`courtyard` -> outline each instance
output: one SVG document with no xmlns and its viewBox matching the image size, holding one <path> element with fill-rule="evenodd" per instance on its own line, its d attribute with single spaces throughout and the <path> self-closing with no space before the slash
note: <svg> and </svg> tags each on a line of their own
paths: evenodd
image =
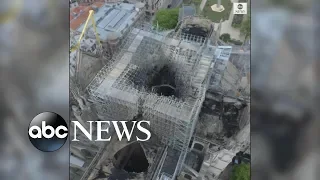
<svg viewBox="0 0 320 180">
<path fill-rule="evenodd" d="M 221 4 L 225 9 L 224 11 L 220 12 L 216 12 L 212 11 L 211 6 L 218 3 L 218 0 L 206 0 L 206 3 L 202 11 L 200 11 L 200 7 L 199 9 L 202 0 L 184 0 L 183 4 L 194 4 L 197 8 L 197 13 L 211 20 L 211 21 L 215 23 L 219 23 L 222 18 L 223 21 L 228 20 L 230 13 L 232 9 L 232 2 L 229 0 L 221 0 Z"/>
</svg>

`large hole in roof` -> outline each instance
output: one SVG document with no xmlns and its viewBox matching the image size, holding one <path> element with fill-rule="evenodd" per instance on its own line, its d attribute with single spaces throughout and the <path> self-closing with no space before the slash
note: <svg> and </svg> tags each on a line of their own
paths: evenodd
<svg viewBox="0 0 320 180">
<path fill-rule="evenodd" d="M 173 96 L 177 98 L 179 98 L 179 88 L 176 83 L 179 80 L 176 78 L 176 74 L 175 72 L 171 66 L 171 64 L 166 64 L 161 67 L 159 66 L 153 66 L 155 67 L 149 69 L 141 70 L 136 74 L 139 74 L 135 77 L 128 77 L 134 79 L 130 80 L 135 84 L 138 89 L 142 87 L 143 87 L 150 92 L 156 93 L 157 95 L 162 96 Z"/>
<path fill-rule="evenodd" d="M 199 26 L 201 25 L 193 24 L 188 24 L 187 26 L 182 29 L 182 32 L 186 34 L 190 34 L 195 36 L 199 36 L 204 38 L 207 37 L 208 33 L 208 30 L 204 27 Z"/>
<path fill-rule="evenodd" d="M 198 143 L 195 143 L 194 145 L 194 149 L 199 150 L 197 151 L 202 151 L 204 147 L 202 147 L 204 146 Z"/>
<path fill-rule="evenodd" d="M 143 149 L 140 144 L 141 143 L 135 142 L 131 144 L 118 151 L 114 156 L 114 160 L 113 162 L 114 166 L 118 169 L 122 169 L 128 172 L 132 172 L 137 173 L 146 172 L 148 168 L 149 164 Z"/>
<path fill-rule="evenodd" d="M 168 96 L 176 96 L 175 90 L 176 86 L 174 80 L 175 73 L 172 71 L 171 70 L 168 65 L 166 65 L 164 66 L 158 70 L 156 69 L 153 70 L 154 72 L 152 76 L 150 76 L 149 82 L 148 86 L 151 87 L 152 91 L 153 91 L 159 95 Z"/>
<path fill-rule="evenodd" d="M 178 49 L 174 46 L 170 47 L 166 47 L 162 46 L 162 42 L 153 39 L 148 37 L 144 37 L 141 42 L 133 56 L 131 61 L 132 67 L 130 67 L 130 74 L 131 75 L 124 77 L 128 79 L 127 83 L 137 89 L 143 91 L 151 92 L 160 96 L 173 96 L 176 98 L 182 99 L 187 96 L 188 91 L 185 90 L 189 88 L 189 84 L 185 83 L 190 81 L 191 77 L 191 73 L 189 74 L 192 68 L 186 67 L 188 66 L 180 68 L 183 64 L 179 61 L 177 61 L 177 55 L 185 57 L 189 63 L 195 63 L 195 57 L 193 56 L 195 52 L 188 51 L 182 48 Z"/>
</svg>

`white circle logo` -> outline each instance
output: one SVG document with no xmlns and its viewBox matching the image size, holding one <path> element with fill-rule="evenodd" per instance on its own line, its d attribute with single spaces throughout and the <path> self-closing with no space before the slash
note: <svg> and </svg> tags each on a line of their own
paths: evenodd
<svg viewBox="0 0 320 180">
<path fill-rule="evenodd" d="M 36 116 L 31 122 L 29 126 L 28 133 L 30 142 L 39 150 L 45 152 L 52 152 L 57 150 L 61 148 L 65 143 L 67 139 L 68 135 L 68 129 L 66 121 L 59 115 L 55 113 L 51 112 L 43 112 Z"/>
</svg>

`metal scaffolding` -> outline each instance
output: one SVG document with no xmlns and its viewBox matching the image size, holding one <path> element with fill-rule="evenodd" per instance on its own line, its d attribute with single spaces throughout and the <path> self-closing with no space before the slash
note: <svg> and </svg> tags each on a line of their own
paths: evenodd
<svg viewBox="0 0 320 180">
<path fill-rule="evenodd" d="M 112 62 L 101 70 L 87 88 L 91 100 L 95 105 L 99 118 L 106 120 L 131 120 L 141 112 L 144 119 L 150 121 L 152 131 L 161 141 L 161 142 L 181 151 L 185 151 L 192 135 L 195 123 L 198 117 L 198 112 L 203 104 L 199 102 L 204 98 L 204 90 L 213 55 L 205 56 L 202 51 L 205 44 L 202 37 L 198 37 L 192 36 L 192 39 L 181 36 L 176 36 L 172 38 L 160 34 L 139 29 L 133 29 L 129 34 L 118 52 L 113 58 Z M 153 67 L 161 67 L 167 64 L 176 72 L 174 77 L 173 77 L 179 93 L 179 97 L 167 96 L 161 96 L 146 87 L 146 83 L 148 74 L 145 74 Z"/>
<path fill-rule="evenodd" d="M 194 133 L 202 105 L 204 101 L 207 88 L 213 89 L 219 92 L 223 91 L 221 84 L 222 79 L 231 55 L 239 54 L 241 56 L 238 62 L 239 66 L 244 67 L 241 72 L 248 72 L 248 65 L 243 63 L 248 61 L 242 57 L 243 53 L 241 50 L 234 49 L 230 46 L 215 46 L 211 45 L 207 38 L 184 33 L 182 31 L 182 27 L 189 23 L 204 21 L 199 17 L 187 17 L 186 20 L 180 22 L 175 31 L 165 31 L 160 33 L 152 26 L 146 23 L 138 21 L 135 26 L 130 27 L 127 34 L 121 38 L 120 43 L 115 51 L 90 83 L 84 90 L 88 95 L 88 99 L 100 120 L 112 121 L 123 120 L 130 121 L 139 115 L 145 120 L 150 121 L 150 127 L 153 133 L 165 146 L 178 151 L 180 155 L 177 161 L 176 168 L 173 174 L 167 175 L 167 177 L 175 177 L 181 172 L 186 156 L 189 151 L 188 145 Z M 167 85 L 174 89 L 176 94 L 171 96 L 158 95 L 154 87 L 150 88 L 148 84 L 154 69 L 166 66 L 167 64 L 174 73 L 173 78 L 175 86 Z M 82 141 L 72 143 L 73 146 L 79 149 L 84 148 L 96 154 L 93 160 L 90 164 L 78 169 L 82 171 L 82 179 L 87 179 L 97 162 L 106 146 L 106 144 L 104 144 L 82 140 L 87 138 L 80 133 L 78 136 Z M 80 104 L 76 96 L 79 96 L 84 93 L 82 88 L 74 88 L 79 86 L 79 81 L 71 80 L 71 93 L 76 97 L 71 100 Z M 164 176 L 165 172 L 160 174 L 162 166 L 166 158 L 166 149 L 159 160 L 162 165 L 156 166 L 155 175 L 151 174 L 154 179 L 161 175 Z M 74 109 L 74 116 L 80 123 L 83 113 L 88 111 L 81 108 L 81 113 Z M 82 117 L 86 122 L 91 118 Z M 72 63 L 71 66 L 76 70 L 76 66 Z M 73 134 L 71 125 L 72 138 Z M 208 26 L 208 29 L 213 28 Z"/>
</svg>

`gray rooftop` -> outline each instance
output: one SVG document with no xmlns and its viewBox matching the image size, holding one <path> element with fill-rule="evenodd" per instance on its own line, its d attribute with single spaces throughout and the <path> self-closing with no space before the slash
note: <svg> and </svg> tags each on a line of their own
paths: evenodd
<svg viewBox="0 0 320 180">
<path fill-rule="evenodd" d="M 95 22 L 96 20 L 97 31 L 101 39 L 101 40 L 105 41 L 107 38 L 109 33 L 112 32 L 118 32 L 122 33 L 124 30 L 132 25 L 139 15 L 140 11 L 136 8 L 134 4 L 122 3 L 118 4 L 120 5 L 110 5 L 106 4 L 100 8 L 98 10 L 95 14 L 94 16 Z M 84 28 L 84 24 L 77 29 L 77 31 L 81 32 Z M 88 25 L 92 25 L 91 21 Z"/>
</svg>

